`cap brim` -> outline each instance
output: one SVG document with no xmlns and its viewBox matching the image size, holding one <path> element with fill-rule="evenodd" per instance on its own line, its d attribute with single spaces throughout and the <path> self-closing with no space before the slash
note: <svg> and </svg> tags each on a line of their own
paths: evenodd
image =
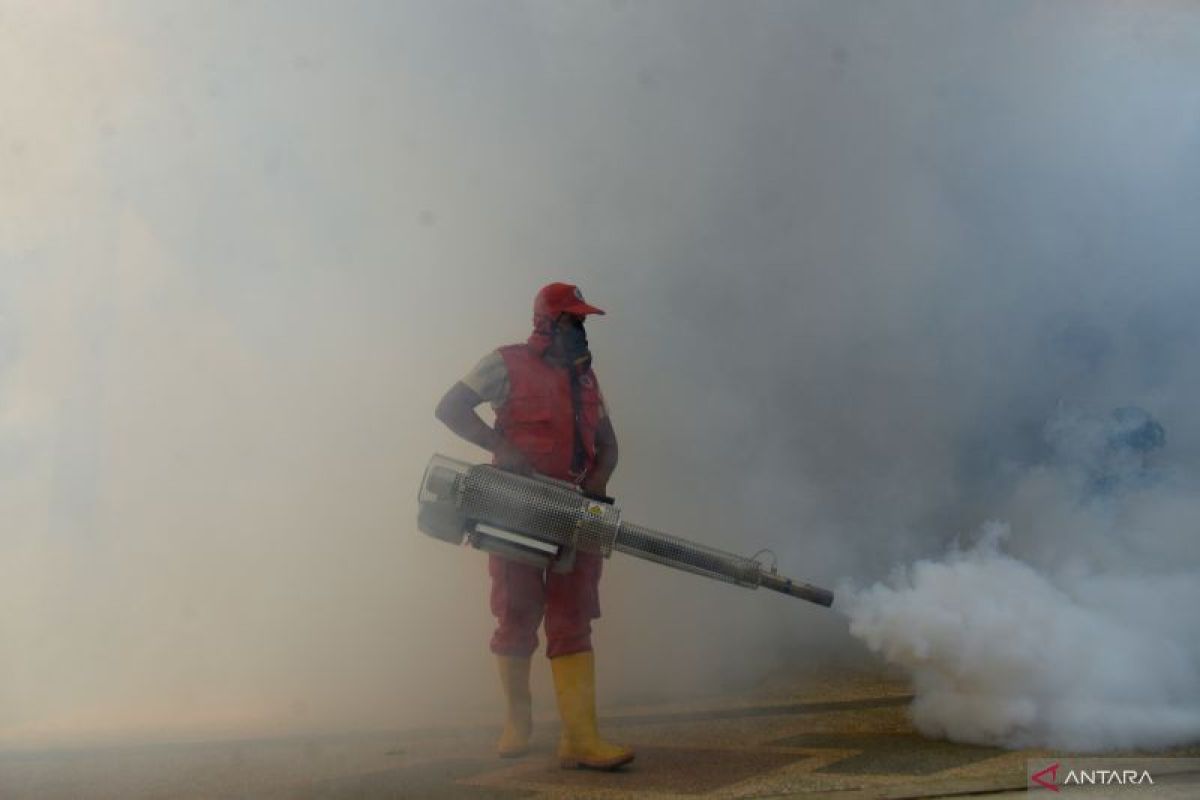
<svg viewBox="0 0 1200 800">
<path fill-rule="evenodd" d="M 562 309 L 562 313 L 567 313 L 580 316 L 595 315 L 604 315 L 606 312 L 589 304 L 580 302 L 566 307 Z"/>
</svg>

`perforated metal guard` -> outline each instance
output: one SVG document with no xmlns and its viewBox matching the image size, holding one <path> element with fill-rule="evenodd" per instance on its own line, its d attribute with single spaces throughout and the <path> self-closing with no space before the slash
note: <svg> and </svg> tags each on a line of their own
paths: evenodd
<svg viewBox="0 0 1200 800">
<path fill-rule="evenodd" d="M 471 468 L 461 480 L 459 495 L 459 509 L 465 516 L 565 546 L 609 557 L 619 524 L 620 513 L 614 506 L 591 501 L 578 492 L 554 482 L 527 478 L 484 465 Z"/>
</svg>

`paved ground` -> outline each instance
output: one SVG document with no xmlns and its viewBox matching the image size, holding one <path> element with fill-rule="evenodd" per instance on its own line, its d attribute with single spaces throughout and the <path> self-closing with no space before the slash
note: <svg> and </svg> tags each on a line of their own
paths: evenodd
<svg viewBox="0 0 1200 800">
<path fill-rule="evenodd" d="M 524 759 L 503 762 L 491 755 L 495 728 L 457 728 L 389 733 L 27 754 L 0 754 L 0 797 L 15 800 L 120 800 L 196 798 L 247 798 L 269 800 L 393 800 L 401 797 L 446 800 L 597 798 L 880 798 L 1001 797 L 1025 795 L 1026 759 L 1057 755 L 1046 752 L 1015 752 L 923 739 L 905 718 L 909 691 L 903 683 L 862 676 L 809 677 L 798 685 L 765 687 L 751 694 L 659 707 L 611 709 L 602 724 L 607 736 L 637 747 L 637 761 L 622 773 L 564 772 L 551 763 L 557 728 L 552 716 L 539 718 L 535 753 Z M 1200 797 L 1200 785 L 1190 779 L 1182 786 L 1160 782 L 1151 796 L 1128 788 L 1087 797 Z M 1178 754 L 1200 755 L 1199 749 Z"/>
</svg>

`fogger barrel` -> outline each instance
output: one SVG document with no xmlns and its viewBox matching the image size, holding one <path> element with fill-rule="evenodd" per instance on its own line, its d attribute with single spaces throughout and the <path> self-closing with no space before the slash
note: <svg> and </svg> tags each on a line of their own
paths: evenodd
<svg viewBox="0 0 1200 800">
<path fill-rule="evenodd" d="M 477 548 L 509 558 L 551 569 L 569 567 L 574 549 L 609 556 L 613 549 L 674 568 L 754 589 L 760 586 L 828 607 L 833 603 L 832 591 L 783 577 L 753 558 L 741 557 L 622 520 L 617 505 L 586 497 L 573 484 L 540 477 L 525 477 L 487 465 L 473 465 L 436 454 L 426 469 L 420 493 L 418 525 L 422 531 L 438 539 L 460 545 L 465 540 Z"/>
</svg>

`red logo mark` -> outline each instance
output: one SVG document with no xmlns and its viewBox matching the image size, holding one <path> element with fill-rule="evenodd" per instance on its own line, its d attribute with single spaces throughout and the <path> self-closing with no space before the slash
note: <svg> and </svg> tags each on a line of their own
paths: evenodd
<svg viewBox="0 0 1200 800">
<path fill-rule="evenodd" d="M 1030 779 L 1034 783 L 1043 788 L 1056 792 L 1061 791 L 1057 785 L 1057 772 L 1060 766 L 1059 762 L 1056 762 L 1043 769 L 1033 774 Z M 1049 782 L 1044 778 L 1049 775 Z"/>
</svg>

